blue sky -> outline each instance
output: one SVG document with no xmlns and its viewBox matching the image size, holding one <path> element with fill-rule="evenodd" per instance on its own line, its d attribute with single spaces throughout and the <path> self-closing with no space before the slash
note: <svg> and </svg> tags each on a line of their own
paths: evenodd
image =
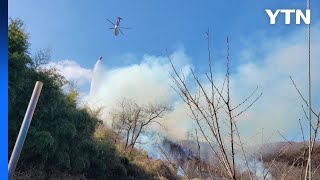
<svg viewBox="0 0 320 180">
<path fill-rule="evenodd" d="M 146 54 L 163 55 L 166 49 L 173 51 L 178 46 L 183 45 L 189 55 L 195 59 L 195 63 L 206 55 L 205 31 L 210 28 L 213 46 L 216 50 L 217 56 L 225 56 L 225 36 L 230 37 L 234 51 L 244 46 L 242 39 L 256 38 L 261 32 L 270 37 L 287 33 L 302 26 L 292 25 L 279 25 L 271 26 L 265 9 L 296 8 L 304 9 L 306 5 L 305 1 L 299 0 L 271 0 L 255 1 L 249 0 L 219 1 L 205 0 L 200 2 L 177 0 L 152 1 L 144 0 L 138 2 L 130 1 L 77 1 L 73 0 L 67 1 L 60 0 L 52 1 L 31 0 L 25 1 L 9 0 L 9 17 L 20 17 L 25 23 L 28 31 L 31 35 L 31 52 L 41 48 L 51 47 L 53 60 L 71 59 L 75 60 L 85 67 L 92 67 L 98 57 L 103 54 L 109 66 L 122 66 L 121 57 L 125 54 L 130 53 L 140 56 Z M 111 25 L 104 19 L 108 18 L 113 21 L 118 16 L 123 17 L 122 26 L 132 27 L 132 30 L 125 30 L 126 36 L 114 37 L 109 29 Z M 313 1 L 312 22 L 318 21 L 320 12 L 315 9 L 320 6 L 319 1 Z M 279 24 L 283 21 L 283 17 L 279 17 Z"/>
<path fill-rule="evenodd" d="M 225 57 L 226 46 L 225 39 L 229 35 L 231 52 L 232 77 L 237 90 L 234 92 L 235 102 L 240 102 L 255 86 L 260 86 L 264 95 L 256 108 L 251 111 L 242 119 L 249 119 L 243 122 L 244 132 L 248 131 L 248 127 L 259 131 L 262 127 L 269 129 L 269 135 L 277 128 L 287 132 L 291 138 L 297 133 L 297 118 L 304 118 L 300 107 L 301 101 L 290 83 L 289 75 L 293 75 L 300 87 L 302 92 L 306 93 L 306 75 L 307 65 L 300 62 L 306 62 L 306 25 L 284 25 L 284 16 L 279 15 L 275 25 L 270 25 L 265 9 L 306 9 L 306 1 L 298 0 L 241 0 L 219 1 L 215 0 L 191 1 L 173 0 L 151 1 L 146 0 L 134 1 L 79 1 L 73 0 L 65 1 L 61 0 L 49 1 L 33 0 L 25 1 L 9 0 L 9 18 L 21 18 L 25 23 L 26 29 L 30 34 L 31 54 L 42 48 L 50 48 L 52 52 L 52 59 L 71 79 L 76 77 L 84 79 L 85 83 L 80 86 L 81 92 L 88 93 L 92 68 L 101 54 L 104 58 L 103 63 L 107 75 L 99 93 L 109 98 L 105 102 L 116 101 L 115 97 L 121 97 L 130 93 L 143 100 L 148 99 L 168 97 L 175 99 L 168 86 L 171 77 L 166 75 L 167 69 L 165 54 L 166 48 L 180 62 L 186 63 L 186 67 L 191 66 L 200 74 L 206 71 L 207 45 L 205 33 L 210 28 L 212 53 L 214 58 L 222 62 Z M 320 21 L 320 1 L 314 0 L 311 5 L 311 20 L 314 46 L 313 57 L 320 57 L 320 53 L 316 49 L 320 47 Z M 125 36 L 115 37 L 108 28 L 112 26 L 105 18 L 115 21 L 116 16 L 122 16 L 121 26 L 131 27 L 131 30 L 124 30 Z M 319 62 L 315 61 L 313 75 L 314 81 L 313 92 L 320 91 L 319 80 L 320 75 L 315 66 L 320 66 Z M 171 114 L 172 117 L 186 119 L 182 106 L 176 101 L 178 110 Z M 320 105 L 318 94 L 314 93 L 314 106 L 319 109 Z M 182 128 L 186 129 L 192 125 L 182 121 L 177 124 Z M 168 124 L 175 127 L 177 122 Z M 219 68 L 224 66 L 218 66 L 218 71 L 223 72 Z M 123 91 L 127 88 L 133 91 Z M 134 85 L 131 81 L 138 81 Z M 175 129 L 177 133 L 181 129 Z M 301 67 L 305 67 L 302 72 Z"/>
</svg>

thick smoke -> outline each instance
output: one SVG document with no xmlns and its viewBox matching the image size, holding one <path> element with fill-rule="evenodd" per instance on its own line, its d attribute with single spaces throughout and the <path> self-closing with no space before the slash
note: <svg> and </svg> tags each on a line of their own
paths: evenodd
<svg viewBox="0 0 320 180">
<path fill-rule="evenodd" d="M 291 34 L 286 37 L 282 37 L 283 42 L 276 39 L 266 39 L 255 44 L 255 47 L 259 47 L 259 51 L 264 52 L 263 56 L 253 53 L 254 49 L 244 49 L 247 55 L 246 61 L 240 61 L 236 58 L 231 58 L 231 63 L 236 65 L 230 77 L 231 88 L 231 97 L 234 105 L 240 103 L 259 85 L 259 92 L 263 92 L 263 97 L 247 111 L 237 119 L 239 126 L 240 134 L 246 141 L 257 135 L 263 129 L 265 139 L 271 137 L 270 141 L 282 140 L 280 136 L 276 134 L 272 136 L 277 130 L 290 135 L 290 141 L 293 137 L 297 137 L 295 129 L 299 128 L 298 118 L 304 118 L 301 106 L 302 102 L 290 80 L 289 75 L 291 75 L 300 89 L 304 96 L 307 94 L 307 86 L 306 82 L 307 78 L 307 53 L 304 36 L 304 31 L 300 30 Z M 103 119 L 107 125 L 111 122 L 110 113 L 118 102 L 123 98 L 132 98 L 136 100 L 138 104 L 145 104 L 152 102 L 168 103 L 172 105 L 174 110 L 168 114 L 164 123 L 168 130 L 166 133 L 172 138 L 177 139 L 185 139 L 188 131 L 193 131 L 196 126 L 193 120 L 189 118 L 190 113 L 187 107 L 177 94 L 169 85 L 173 85 L 172 79 L 170 75 L 173 72 L 168 59 L 166 56 L 158 56 L 144 55 L 140 61 L 122 67 L 110 68 L 107 72 L 102 65 L 101 62 L 97 62 L 93 74 L 90 94 L 85 99 L 94 107 L 104 107 Z M 182 48 L 170 55 L 178 70 L 183 71 L 186 79 L 190 79 L 191 59 Z M 319 61 L 312 61 L 312 77 L 313 83 L 312 90 L 314 99 L 313 104 L 315 109 L 319 108 L 319 94 L 315 93 L 320 90 L 319 81 L 320 74 L 317 68 L 320 67 Z M 320 35 L 320 25 L 315 25 L 313 30 L 314 38 L 312 42 L 313 49 L 318 49 L 320 46 Z M 222 84 L 223 76 L 224 78 L 223 69 L 221 69 L 214 74 L 218 85 Z M 312 51 L 312 59 L 319 59 L 320 55 L 319 51 Z M 207 59 L 191 61 L 205 66 Z M 231 54 L 237 54 L 236 50 L 231 49 Z M 262 142 L 254 139 L 251 144 Z M 206 76 L 198 73 L 199 78 Z M 209 83 L 203 86 L 209 87 Z M 220 58 L 220 62 L 225 61 Z M 305 66 L 305 70 L 300 69 Z"/>
</svg>

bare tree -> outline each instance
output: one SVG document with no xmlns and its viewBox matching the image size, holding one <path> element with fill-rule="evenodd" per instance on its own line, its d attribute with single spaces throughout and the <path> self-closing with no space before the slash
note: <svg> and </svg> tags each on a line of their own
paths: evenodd
<svg viewBox="0 0 320 180">
<path fill-rule="evenodd" d="M 161 121 L 164 117 L 164 115 L 171 109 L 167 106 L 162 104 L 153 104 L 149 103 L 148 105 L 138 105 L 134 100 L 130 99 L 123 99 L 118 105 L 112 114 L 113 120 L 112 126 L 118 135 L 123 135 L 125 138 L 125 143 L 124 147 L 126 150 L 131 148 L 130 153 L 135 145 L 140 142 L 138 140 L 141 135 L 146 133 L 151 124 L 157 124 L 162 127 Z"/>
<path fill-rule="evenodd" d="M 280 135 L 286 142 L 286 144 L 280 151 L 273 159 L 270 165 L 267 169 L 267 173 L 263 173 L 265 178 L 272 168 L 276 168 L 278 171 L 277 179 L 285 179 L 291 174 L 289 174 L 294 168 L 294 166 L 300 166 L 300 170 L 299 177 L 301 179 L 305 179 L 312 178 L 315 174 L 319 172 L 318 170 L 319 166 L 316 161 L 312 164 L 317 165 L 312 171 L 311 171 L 309 166 L 313 156 L 318 152 L 315 151 L 315 147 L 317 139 L 318 134 L 318 130 L 320 126 L 320 112 L 317 114 L 313 108 L 311 107 L 309 103 L 302 94 L 298 88 L 295 82 L 291 76 L 289 76 L 291 81 L 302 100 L 316 120 L 317 121 L 313 122 L 302 104 L 302 109 L 309 126 L 311 129 L 311 137 L 310 146 L 307 147 L 306 142 L 305 135 L 300 118 L 299 120 L 300 128 L 303 141 L 302 144 L 303 147 L 302 150 L 297 150 L 293 151 L 292 148 L 294 148 L 293 143 L 289 141 L 278 131 Z M 291 154 L 296 151 L 297 153 L 292 156 L 292 162 L 291 166 L 278 168 L 276 165 L 279 157 L 287 154 L 287 156 Z M 298 147 L 302 145 L 297 144 Z M 307 153 L 310 152 L 310 154 Z M 290 165 L 290 163 L 287 164 Z"/>
<path fill-rule="evenodd" d="M 37 70 L 39 70 L 40 69 L 42 65 L 48 64 L 51 58 L 51 51 L 48 47 L 47 49 L 41 49 L 36 52 L 33 58 L 33 60 L 32 67 Z"/>
<path fill-rule="evenodd" d="M 201 133 L 204 139 L 209 145 L 214 157 L 220 164 L 226 173 L 225 174 L 225 178 L 232 179 L 237 179 L 235 158 L 236 154 L 236 146 L 240 147 L 242 155 L 240 158 L 244 160 L 249 173 L 250 179 L 252 179 L 247 159 L 247 156 L 242 143 L 236 122 L 236 118 L 246 111 L 249 108 L 260 98 L 262 94 L 256 95 L 256 90 L 256 89 L 242 102 L 235 106 L 231 103 L 230 88 L 230 76 L 229 53 L 229 42 L 227 37 L 227 50 L 226 75 L 222 87 L 218 88 L 213 74 L 209 38 L 209 32 L 207 33 L 208 43 L 208 61 L 209 71 L 206 75 L 209 87 L 194 73 L 193 69 L 190 69 L 193 81 L 196 86 L 194 91 L 189 85 L 193 83 L 188 83 L 183 73 L 180 73 L 173 64 L 169 56 L 172 67 L 174 73 L 171 75 L 174 81 L 175 85 L 174 89 L 188 106 L 191 114 L 190 116 L 198 126 Z M 237 110 L 241 107 L 246 104 L 248 105 L 241 110 Z M 255 95 L 256 97 L 252 100 L 251 100 Z"/>
<path fill-rule="evenodd" d="M 317 114 L 314 109 L 311 105 L 310 103 L 311 101 L 310 92 L 309 95 L 309 101 L 306 100 L 297 86 L 295 82 L 291 76 L 289 76 L 293 85 L 303 101 L 308 108 L 309 112 L 308 116 L 303 106 L 302 107 L 303 110 L 306 116 L 306 118 L 309 124 L 309 139 L 308 156 L 308 160 L 306 165 L 305 174 L 305 179 L 313 178 L 312 177 L 313 173 L 311 167 L 312 154 L 314 150 L 314 148 L 318 134 L 318 130 L 320 126 L 320 112 Z M 312 115 L 316 118 L 316 122 L 313 122 L 312 119 Z M 310 86 L 310 82 L 308 82 L 309 84 L 309 88 Z M 316 170 L 317 172 L 317 167 Z"/>
</svg>

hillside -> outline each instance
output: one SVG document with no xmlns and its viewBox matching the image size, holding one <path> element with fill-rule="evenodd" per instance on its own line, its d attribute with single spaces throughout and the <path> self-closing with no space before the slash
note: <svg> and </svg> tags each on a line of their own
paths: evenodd
<svg viewBox="0 0 320 180">
<path fill-rule="evenodd" d="M 44 85 L 20 157 L 15 173 L 14 179 L 115 179 L 133 177 L 174 177 L 172 170 L 165 165 L 161 160 L 148 160 L 146 153 L 141 150 L 135 149 L 130 153 L 122 150 L 123 145 L 121 141 L 115 143 L 112 136 L 114 132 L 103 125 L 102 121 L 99 117 L 99 111 L 94 111 L 88 106 L 79 106 L 77 101 L 79 92 L 70 83 L 53 68 L 45 69 L 41 67 L 50 61 L 50 55 L 46 50 L 41 50 L 34 56 L 30 55 L 29 50 L 28 33 L 25 31 L 23 22 L 18 19 L 10 21 L 8 29 L 9 82 L 8 86 L 9 90 L 9 142 L 8 144 L 9 160 L 33 89 L 35 81 L 41 81 Z M 70 86 L 69 91 L 65 92 L 64 88 Z"/>
<path fill-rule="evenodd" d="M 262 162 L 261 159 L 260 149 L 255 153 L 251 151 L 251 155 L 256 159 L 248 158 L 251 173 L 259 179 L 262 179 L 265 174 L 267 179 L 300 179 L 300 176 L 304 177 L 302 167 L 304 171 L 306 167 L 308 150 L 307 148 L 308 142 L 305 142 L 306 147 L 303 142 L 281 142 L 265 143 L 262 152 Z M 204 142 L 199 142 L 200 148 L 200 155 L 199 152 L 197 141 L 190 140 L 174 141 L 166 139 L 163 142 L 163 148 L 166 148 L 166 152 L 173 162 L 179 166 L 191 179 L 202 178 L 222 178 L 224 173 L 216 160 L 212 158 L 212 152 L 208 144 Z M 319 169 L 320 165 L 320 141 L 316 142 L 314 150 L 312 154 L 313 178 L 317 179 L 320 178 L 320 173 Z M 238 163 L 239 167 L 237 173 L 238 174 L 237 179 L 249 179 L 245 164 L 241 165 L 240 160 Z M 252 150 L 260 147 L 251 147 Z M 304 155 L 304 146 L 306 151 Z M 240 150 L 236 152 L 240 154 Z M 247 153 L 248 157 L 251 156 Z"/>
<path fill-rule="evenodd" d="M 279 142 L 275 143 L 266 144 L 267 149 L 263 152 L 263 162 L 265 167 L 270 167 L 271 165 L 270 172 L 273 177 L 277 179 L 281 178 L 294 179 L 300 179 L 300 177 L 304 178 L 303 170 L 306 168 L 308 152 L 308 142 L 302 143 L 304 142 Z M 313 169 L 313 179 L 320 179 L 320 173 L 319 169 L 320 163 L 320 142 L 316 142 L 314 150 L 312 153 L 312 161 L 311 161 Z"/>
</svg>

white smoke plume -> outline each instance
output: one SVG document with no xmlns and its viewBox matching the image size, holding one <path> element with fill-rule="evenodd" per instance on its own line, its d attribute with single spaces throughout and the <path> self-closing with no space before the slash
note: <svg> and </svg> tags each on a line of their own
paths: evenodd
<svg viewBox="0 0 320 180">
<path fill-rule="evenodd" d="M 231 47 L 230 53 L 235 55 L 230 60 L 232 64 L 237 64 L 231 75 L 231 95 L 235 105 L 245 99 L 256 86 L 260 86 L 260 92 L 264 93 L 260 100 L 238 119 L 240 132 L 245 138 L 255 135 L 263 129 L 264 137 L 270 137 L 272 133 L 278 130 L 291 136 L 294 137 L 299 127 L 298 119 L 304 117 L 301 107 L 302 102 L 290 80 L 289 75 L 291 75 L 303 94 L 307 97 L 307 50 L 305 34 L 305 29 L 301 29 L 284 37 L 265 38 L 259 37 L 260 41 L 255 41 L 254 47 L 246 48 L 239 52 Z M 62 61 L 54 64 L 59 67 L 60 72 L 69 79 L 82 79 L 86 81 L 91 78 L 91 89 L 82 100 L 89 103 L 93 107 L 103 106 L 105 109 L 102 119 L 108 124 L 111 120 L 109 114 L 112 110 L 118 101 L 125 97 L 134 99 L 140 104 L 144 104 L 150 102 L 168 103 L 172 105 L 174 110 L 167 116 L 165 124 L 168 128 L 168 135 L 173 138 L 180 139 L 185 139 L 186 133 L 190 130 L 194 130 L 196 126 L 188 115 L 187 107 L 177 94 L 169 85 L 173 85 L 172 78 L 169 73 L 173 71 L 166 55 L 162 56 L 144 55 L 140 61 L 136 61 L 130 65 L 126 65 L 122 67 L 110 68 L 106 69 L 103 60 L 95 65 L 94 72 L 88 69 L 83 68 L 74 61 Z M 312 46 L 311 56 L 312 60 L 312 78 L 313 106 L 316 112 L 320 106 L 319 98 L 320 84 L 320 71 L 317 70 L 320 66 L 320 51 L 316 51 L 320 48 L 320 26 L 315 24 L 312 28 L 313 37 L 311 42 Z M 199 60 L 193 59 L 187 55 L 188 50 L 179 49 L 170 55 L 178 70 L 183 71 L 187 79 L 190 79 L 189 68 L 194 66 L 192 62 L 206 66 L 207 60 L 203 59 Z M 216 74 L 217 83 L 221 85 L 221 80 L 224 76 L 221 69 Z M 263 56 L 255 54 L 257 49 L 261 52 L 263 52 Z M 273 140 L 280 140 L 281 136 L 274 136 Z M 260 138 L 256 138 L 256 142 L 261 143 Z M 200 77 L 204 77 L 205 75 L 197 73 Z M 106 59 L 111 62 L 114 59 Z M 245 60 L 240 60 L 243 56 Z M 220 59 L 221 62 L 225 61 Z"/>
<path fill-rule="evenodd" d="M 172 115 L 186 113 L 182 108 L 179 113 L 176 104 L 180 103 L 177 99 L 177 95 L 169 85 L 173 83 L 170 75 L 171 67 L 167 57 L 160 57 L 145 55 L 140 64 L 134 64 L 126 67 L 111 69 L 107 71 L 101 69 L 99 62 L 95 65 L 92 80 L 90 94 L 85 99 L 94 107 L 104 107 L 104 111 L 103 118 L 106 123 L 109 124 L 111 119 L 110 113 L 117 104 L 122 98 L 130 98 L 136 100 L 137 104 L 160 103 L 171 104 L 176 107 Z M 190 68 L 189 57 L 185 54 L 183 48 L 171 54 L 172 60 L 185 74 L 188 74 L 188 69 Z M 183 118 L 176 118 L 176 122 Z"/>
</svg>

